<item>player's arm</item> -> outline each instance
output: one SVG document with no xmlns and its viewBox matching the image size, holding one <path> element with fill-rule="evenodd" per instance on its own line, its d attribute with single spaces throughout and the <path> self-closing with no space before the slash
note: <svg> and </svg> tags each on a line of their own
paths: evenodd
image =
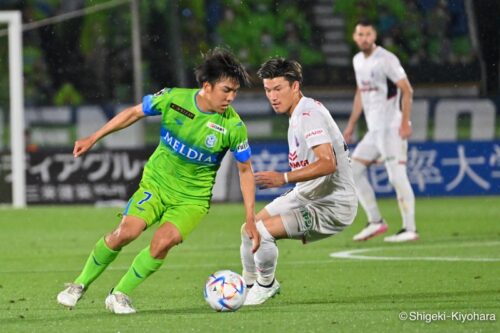
<svg viewBox="0 0 500 333">
<path fill-rule="evenodd" d="M 129 126 L 145 116 L 142 110 L 142 104 L 139 104 L 125 109 L 114 117 L 98 130 L 89 136 L 76 141 L 74 147 L 73 153 L 74 157 L 78 157 L 85 153 L 92 148 L 92 146 L 102 138 L 111 133 L 120 130 Z"/>
<path fill-rule="evenodd" d="M 300 169 L 292 171 L 285 173 L 270 171 L 257 172 L 255 175 L 256 181 L 260 188 L 269 188 L 282 186 L 288 182 L 291 183 L 307 181 L 321 177 L 335 172 L 337 164 L 335 156 L 333 153 L 333 149 L 331 143 L 325 143 L 312 147 L 313 151 L 316 157 L 316 161 Z"/>
<path fill-rule="evenodd" d="M 255 220 L 255 184 L 253 171 L 250 159 L 246 160 L 248 161 L 242 162 L 237 161 L 237 165 L 239 173 L 241 193 L 242 193 L 246 216 L 245 217 L 245 230 L 253 243 L 252 248 L 252 252 L 255 253 L 260 245 L 260 235 L 256 229 Z"/>
<path fill-rule="evenodd" d="M 411 119 L 411 115 L 413 96 L 413 90 L 408 78 L 404 78 L 396 82 L 396 86 L 401 90 L 402 96 L 401 102 L 402 106 L 402 120 L 401 125 L 399 131 L 400 136 L 404 139 L 408 139 L 412 134 Z"/>
<path fill-rule="evenodd" d="M 361 93 L 359 89 L 357 87 L 356 92 L 354 97 L 352 111 L 346 127 L 344 130 L 343 135 L 346 142 L 352 142 L 352 136 L 354 132 L 355 126 L 362 112 L 362 108 Z"/>
</svg>

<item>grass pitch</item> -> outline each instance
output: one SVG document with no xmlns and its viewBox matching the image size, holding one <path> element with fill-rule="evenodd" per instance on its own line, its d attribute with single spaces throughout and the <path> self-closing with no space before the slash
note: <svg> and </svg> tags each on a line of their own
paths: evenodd
<svg viewBox="0 0 500 333">
<path fill-rule="evenodd" d="M 209 308 L 202 296 L 204 283 L 209 273 L 221 269 L 231 269 L 240 272 L 239 251 L 239 230 L 243 215 L 242 206 L 237 204 L 214 204 L 208 216 L 187 241 L 171 251 L 163 267 L 138 288 L 132 296 L 138 315 L 118 316 L 105 311 L 104 302 L 107 292 L 122 276 L 138 251 L 148 244 L 154 228 L 123 250 L 117 259 L 91 287 L 73 311 L 56 304 L 55 297 L 64 284 L 76 278 L 96 240 L 116 225 L 120 209 L 85 207 L 40 207 L 23 210 L 0 209 L 0 332 L 288 332 L 500 332 L 500 201 L 498 197 L 449 199 L 417 199 L 417 224 L 422 240 L 409 244 L 385 244 L 380 237 L 364 243 L 351 242 L 352 236 L 364 226 L 365 218 L 361 208 L 354 224 L 344 232 L 332 238 L 304 246 L 299 241 L 283 240 L 278 242 L 280 253 L 277 276 L 282 286 L 282 293 L 262 306 L 246 307 L 234 313 L 216 313 Z M 381 209 L 390 226 L 389 235 L 401 227 L 395 199 L 381 200 Z M 333 258 L 328 255 L 333 252 L 344 252 L 348 258 Z M 486 315 L 495 317 L 496 321 L 483 319 Z M 364 256 L 361 260 L 352 256 Z"/>
</svg>

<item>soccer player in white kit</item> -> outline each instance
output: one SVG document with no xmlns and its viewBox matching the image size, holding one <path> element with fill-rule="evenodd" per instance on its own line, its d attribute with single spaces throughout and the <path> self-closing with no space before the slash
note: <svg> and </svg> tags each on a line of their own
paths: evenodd
<svg viewBox="0 0 500 333">
<path fill-rule="evenodd" d="M 387 231 L 388 226 L 382 217 L 377 204 L 374 191 L 367 178 L 367 167 L 379 159 L 383 161 L 391 183 L 395 189 L 403 223 L 402 229 L 394 235 L 383 238 L 387 242 L 403 242 L 417 240 L 419 236 L 416 230 L 415 219 L 415 197 L 406 172 L 407 152 L 407 140 L 412 132 L 410 117 L 413 91 L 405 72 L 398 59 L 394 54 L 375 44 L 376 36 L 376 31 L 371 22 L 361 20 L 355 27 L 353 38 L 361 52 L 355 55 L 353 62 L 356 78 L 357 88 L 354 100 L 352 113 L 343 134 L 346 141 L 350 142 L 357 121 L 364 110 L 368 131 L 355 149 L 352 156 L 352 165 L 358 198 L 368 217 L 368 223 L 366 227 L 353 237 L 354 241 L 364 241 Z M 400 112 L 400 93 L 402 107 Z"/>
<path fill-rule="evenodd" d="M 276 239 L 300 239 L 304 244 L 334 235 L 343 230 L 353 222 L 357 211 L 357 199 L 347 146 L 338 127 L 329 112 L 321 103 L 306 97 L 301 93 L 302 69 L 298 62 L 281 58 L 273 58 L 263 64 L 257 74 L 262 79 L 266 95 L 276 114 L 286 114 L 289 118 L 288 138 L 290 171 L 283 173 L 272 171 L 262 171 L 255 174 L 256 184 L 261 188 L 279 187 L 289 183 L 296 183 L 295 187 L 270 203 L 256 215 L 256 226 L 261 238 L 260 248 L 252 254 L 252 241 L 242 226 L 242 243 L 240 248 L 245 282 L 250 287 L 244 305 L 256 305 L 262 303 L 279 292 L 280 286 L 275 276 L 278 254 Z"/>
</svg>

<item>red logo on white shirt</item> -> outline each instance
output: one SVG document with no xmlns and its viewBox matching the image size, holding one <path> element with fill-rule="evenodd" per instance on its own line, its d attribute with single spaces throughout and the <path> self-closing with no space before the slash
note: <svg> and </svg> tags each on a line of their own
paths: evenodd
<svg viewBox="0 0 500 333">
<path fill-rule="evenodd" d="M 310 131 L 305 134 L 305 139 L 309 139 L 307 138 L 318 136 L 324 134 L 324 130 L 322 129 L 315 129 Z"/>
</svg>

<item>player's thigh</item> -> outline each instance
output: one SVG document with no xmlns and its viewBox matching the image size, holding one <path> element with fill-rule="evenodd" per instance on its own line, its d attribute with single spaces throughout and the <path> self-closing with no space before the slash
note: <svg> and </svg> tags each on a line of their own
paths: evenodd
<svg viewBox="0 0 500 333">
<path fill-rule="evenodd" d="M 266 205 L 264 209 L 260 211 L 258 215 L 262 213 L 263 218 L 267 218 L 273 216 L 279 215 L 286 212 L 304 205 L 304 202 L 300 201 L 294 190 L 289 190 L 289 191 L 276 198 L 271 202 L 267 205 Z"/>
<path fill-rule="evenodd" d="M 208 212 L 208 207 L 203 205 L 191 204 L 186 204 L 184 205 L 175 205 L 168 207 L 164 213 L 161 218 L 161 222 L 162 226 L 165 222 L 169 222 L 175 226 L 179 232 L 183 240 L 185 240 L 199 224 L 203 218 Z"/>
<path fill-rule="evenodd" d="M 396 128 L 387 129 L 381 139 L 382 141 L 380 145 L 382 152 L 382 156 L 385 163 L 406 163 L 407 159 L 408 141 L 402 138 L 399 134 L 399 130 Z"/>
<path fill-rule="evenodd" d="M 381 153 L 376 140 L 376 133 L 369 131 L 365 135 L 361 141 L 357 144 L 352 154 L 352 158 L 363 161 L 370 162 L 376 161 L 380 156 Z"/>
<path fill-rule="evenodd" d="M 292 210 L 281 215 L 283 223 L 289 238 L 300 239 L 305 243 L 320 240 L 336 234 L 344 230 L 347 226 L 351 225 L 356 215 L 357 209 L 357 198 L 353 195 L 352 198 L 342 198 L 338 200 L 332 200 L 316 201 Z"/>
<path fill-rule="evenodd" d="M 124 211 L 123 215 L 126 217 L 135 217 L 144 221 L 147 228 L 160 221 L 166 207 L 165 206 L 160 189 L 155 185 L 141 182 L 141 183 L 137 191 L 131 197 Z"/>
</svg>

